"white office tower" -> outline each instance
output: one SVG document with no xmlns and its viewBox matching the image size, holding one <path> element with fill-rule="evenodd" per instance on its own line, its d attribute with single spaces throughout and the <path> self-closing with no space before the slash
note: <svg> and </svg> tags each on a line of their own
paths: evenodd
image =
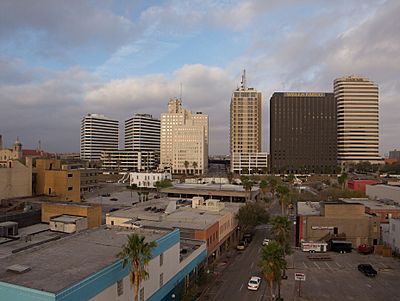
<svg viewBox="0 0 400 301">
<path fill-rule="evenodd" d="M 81 159 L 92 161 L 96 160 L 100 160 L 102 150 L 103 151 L 107 151 L 118 150 L 118 140 L 119 124 L 118 120 L 114 120 L 106 117 L 107 116 L 96 114 L 88 114 L 82 119 L 81 124 L 80 154 Z"/>
<path fill-rule="evenodd" d="M 377 163 L 382 160 L 379 155 L 379 99 L 378 86 L 365 77 L 350 76 L 334 79 L 334 94 L 337 104 L 337 138 L 338 162 L 342 165 L 364 161 L 368 161 L 372 163 Z"/>
<path fill-rule="evenodd" d="M 136 114 L 125 121 L 125 150 L 132 150 L 140 152 L 144 151 L 147 152 L 154 152 L 157 161 L 158 161 L 160 150 L 160 120 L 153 118 L 153 116 L 148 114 Z"/>
<path fill-rule="evenodd" d="M 161 113 L 161 134 L 160 157 L 160 168 L 165 169 L 170 169 L 173 173 L 184 174 L 202 174 L 206 172 L 208 168 L 208 134 L 209 130 L 208 115 L 198 112 L 194 114 L 190 111 L 183 108 L 181 100 L 174 98 L 169 101 L 168 106 L 168 113 Z"/>
</svg>

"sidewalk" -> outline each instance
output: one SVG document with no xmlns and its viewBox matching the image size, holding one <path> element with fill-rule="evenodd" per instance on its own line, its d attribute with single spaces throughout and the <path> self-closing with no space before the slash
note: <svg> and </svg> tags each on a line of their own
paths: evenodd
<svg viewBox="0 0 400 301">
<path fill-rule="evenodd" d="M 218 290 L 218 287 L 221 282 L 220 278 L 223 273 L 230 265 L 234 261 L 236 254 L 236 250 L 232 248 L 229 250 L 219 258 L 215 266 L 213 271 L 210 270 L 210 276 L 207 282 L 203 288 L 200 297 L 196 300 L 200 301 L 211 300 Z"/>
</svg>

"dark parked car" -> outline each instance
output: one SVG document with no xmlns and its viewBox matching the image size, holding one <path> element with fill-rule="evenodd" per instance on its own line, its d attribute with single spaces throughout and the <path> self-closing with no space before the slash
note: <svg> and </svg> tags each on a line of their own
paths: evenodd
<svg viewBox="0 0 400 301">
<path fill-rule="evenodd" d="M 252 240 L 252 236 L 254 236 L 250 233 L 245 233 L 243 236 L 243 240 L 244 240 L 249 244 Z"/>
<path fill-rule="evenodd" d="M 100 196 L 104 197 L 110 197 L 110 193 L 105 193 Z"/>
<path fill-rule="evenodd" d="M 367 264 L 359 264 L 357 269 L 365 275 L 369 277 L 375 277 L 377 275 L 377 271 L 371 266 L 373 265 Z"/>
<path fill-rule="evenodd" d="M 118 201 L 118 199 L 116 198 L 110 198 L 110 201 Z"/>
</svg>

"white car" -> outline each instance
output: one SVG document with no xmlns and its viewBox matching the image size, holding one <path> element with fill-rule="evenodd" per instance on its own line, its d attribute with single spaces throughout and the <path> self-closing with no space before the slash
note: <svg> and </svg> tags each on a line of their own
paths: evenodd
<svg viewBox="0 0 400 301">
<path fill-rule="evenodd" d="M 256 276 L 252 276 L 249 281 L 248 284 L 248 289 L 251 290 L 258 290 L 259 287 L 261 282 L 261 278 Z"/>
<path fill-rule="evenodd" d="M 262 243 L 263 246 L 265 246 L 269 244 L 270 240 L 270 239 L 265 238 Z"/>
</svg>

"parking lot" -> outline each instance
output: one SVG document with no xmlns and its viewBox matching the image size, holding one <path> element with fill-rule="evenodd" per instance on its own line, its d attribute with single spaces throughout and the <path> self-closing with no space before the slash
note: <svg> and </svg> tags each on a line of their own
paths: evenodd
<svg viewBox="0 0 400 301">
<path fill-rule="evenodd" d="M 400 300 L 400 288 L 399 284 L 400 274 L 400 261 L 397 259 L 373 254 L 369 255 L 364 255 L 354 252 L 346 254 L 341 254 L 330 252 L 324 254 L 329 256 L 331 260 L 317 261 L 308 259 L 309 254 L 296 249 L 293 254 L 288 258 L 288 269 L 287 271 L 288 279 L 282 281 L 282 296 L 286 300 L 396 300 Z M 378 274 L 375 278 L 370 278 L 358 271 L 357 266 L 361 263 L 369 263 L 377 270 Z M 299 297 L 299 282 L 294 281 L 294 272 L 304 273 L 307 280 L 301 283 L 301 297 Z"/>
</svg>

